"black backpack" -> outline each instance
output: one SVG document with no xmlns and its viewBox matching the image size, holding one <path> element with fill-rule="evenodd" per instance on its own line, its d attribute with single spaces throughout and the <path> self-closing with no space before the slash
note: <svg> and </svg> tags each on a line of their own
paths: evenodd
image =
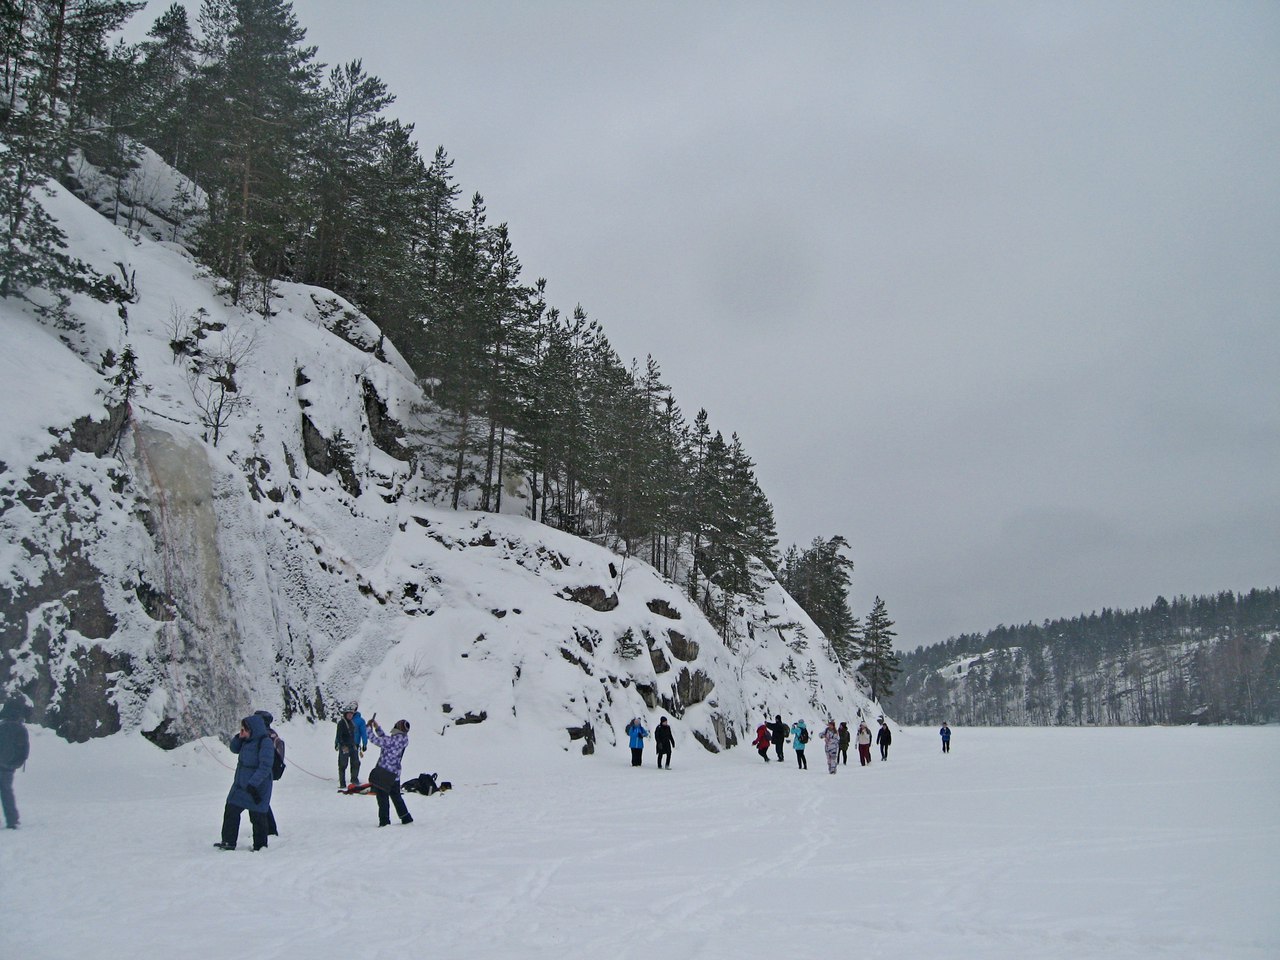
<svg viewBox="0 0 1280 960">
<path fill-rule="evenodd" d="M 806 727 L 801 730 L 799 739 L 801 743 L 806 744 L 809 742 L 810 738 L 809 729 Z"/>
<path fill-rule="evenodd" d="M 273 780 L 280 780 L 286 768 L 285 757 L 285 742 L 272 732 L 272 737 L 274 744 L 274 752 L 272 774 Z"/>
<path fill-rule="evenodd" d="M 26 729 L 20 722 L 4 721 L 0 723 L 0 769 L 16 770 L 24 765 L 29 755 L 29 737 Z"/>
</svg>

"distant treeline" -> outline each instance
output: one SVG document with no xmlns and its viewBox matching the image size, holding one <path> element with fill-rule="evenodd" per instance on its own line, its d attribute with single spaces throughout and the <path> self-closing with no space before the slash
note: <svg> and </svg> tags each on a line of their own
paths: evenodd
<svg viewBox="0 0 1280 960">
<path fill-rule="evenodd" d="M 1001 626 L 985 634 L 966 634 L 902 656 L 902 680 L 890 709 L 904 723 L 979 725 L 1125 725 L 1207 723 L 1264 723 L 1280 720 L 1280 589 L 1273 588 L 1172 600 L 1159 597 L 1150 607 L 1129 611 L 1104 610 L 1080 617 L 1012 627 Z"/>
</svg>

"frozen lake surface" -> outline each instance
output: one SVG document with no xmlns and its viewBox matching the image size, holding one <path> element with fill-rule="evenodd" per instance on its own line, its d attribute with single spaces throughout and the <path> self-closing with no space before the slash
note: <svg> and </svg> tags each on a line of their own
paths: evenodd
<svg viewBox="0 0 1280 960">
<path fill-rule="evenodd" d="M 851 956 L 872 960 L 1079 958 L 1276 959 L 1280 951 L 1280 728 L 958 729 L 945 757 L 934 729 L 902 729 L 886 762 L 827 773 L 819 742 L 810 747 L 810 769 L 763 761 L 748 747 L 715 756 L 692 744 L 677 748 L 672 771 L 631 767 L 624 748 L 602 748 L 594 757 L 506 740 L 479 724 L 462 735 L 414 731 L 404 772 L 437 771 L 456 788 L 443 796 L 407 798 L 417 823 L 377 830 L 373 798 L 337 796 L 331 726 L 284 726 L 291 764 L 273 799 L 282 834 L 265 852 L 250 853 L 247 818 L 235 853 L 215 850 L 232 755 L 213 739 L 166 755 L 134 734 L 74 747 L 33 728 L 33 758 L 15 778 L 23 828 L 0 832 L 0 958 L 345 958 L 363 956 L 617 960 L 658 958 L 815 960 Z"/>
</svg>

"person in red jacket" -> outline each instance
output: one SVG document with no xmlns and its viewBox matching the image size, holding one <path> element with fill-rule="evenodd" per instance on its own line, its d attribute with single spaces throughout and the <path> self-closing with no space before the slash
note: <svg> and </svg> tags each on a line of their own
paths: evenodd
<svg viewBox="0 0 1280 960">
<path fill-rule="evenodd" d="M 756 747 L 759 754 L 766 762 L 770 762 L 769 749 L 772 741 L 770 726 L 766 721 L 758 726 L 753 744 Z"/>
</svg>

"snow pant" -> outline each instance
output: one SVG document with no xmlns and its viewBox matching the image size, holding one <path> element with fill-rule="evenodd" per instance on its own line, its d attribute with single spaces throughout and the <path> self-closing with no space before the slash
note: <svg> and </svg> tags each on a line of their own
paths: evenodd
<svg viewBox="0 0 1280 960">
<path fill-rule="evenodd" d="M 396 812 L 403 823 L 410 823 L 413 819 L 408 810 L 397 782 L 394 790 L 388 790 L 375 785 L 373 789 L 376 796 L 378 810 L 379 826 L 390 825 L 390 807 L 393 802 Z"/>
<path fill-rule="evenodd" d="M 19 824 L 19 815 L 13 789 L 14 770 L 0 767 L 0 805 L 2 805 L 6 828 L 16 828 Z"/>
<path fill-rule="evenodd" d="M 827 749 L 826 755 L 829 771 L 832 774 L 836 773 L 838 765 L 839 757 L 837 749 Z"/>
<path fill-rule="evenodd" d="M 839 755 L 841 758 L 843 763 L 847 766 L 848 758 L 848 745 L 844 745 L 839 747 Z"/>
<path fill-rule="evenodd" d="M 880 752 L 880 757 L 882 761 L 887 759 L 889 744 L 885 743 L 879 744 Z"/>
<path fill-rule="evenodd" d="M 798 769 L 807 769 L 807 760 L 805 755 L 806 751 L 803 749 L 795 749 L 795 753 L 797 760 Z"/>
<path fill-rule="evenodd" d="M 666 766 L 669 770 L 672 752 L 670 749 L 664 750 L 660 747 L 657 752 L 657 764 L 660 769 L 663 765 L 663 757 L 666 756 Z"/>
<path fill-rule="evenodd" d="M 871 761 L 870 744 L 858 744 L 858 750 L 860 765 L 864 766 L 869 764 Z"/>
<path fill-rule="evenodd" d="M 630 764 L 635 767 L 640 767 L 642 764 L 643 747 L 633 747 L 631 750 L 632 759 Z"/>
<path fill-rule="evenodd" d="M 776 759 L 781 762 L 784 758 L 783 752 L 784 744 L 783 740 L 774 741 L 774 745 L 776 753 Z"/>
<path fill-rule="evenodd" d="M 769 749 L 768 744 L 759 748 L 757 752 L 766 762 L 770 762 Z"/>
<path fill-rule="evenodd" d="M 339 748 L 338 768 L 340 788 L 345 788 L 347 784 L 346 773 L 349 764 L 352 783 L 359 783 L 360 769 L 360 756 L 357 748 Z"/>
<path fill-rule="evenodd" d="M 950 742 L 949 738 L 942 740 L 942 752 L 949 753 L 949 748 Z"/>
<path fill-rule="evenodd" d="M 247 809 L 229 802 L 225 805 L 221 839 L 223 843 L 230 847 L 235 847 L 237 843 L 242 813 Z M 256 850 L 267 847 L 269 827 L 268 812 L 257 812 L 249 810 L 249 816 L 252 828 L 253 842 L 253 849 Z"/>
</svg>

